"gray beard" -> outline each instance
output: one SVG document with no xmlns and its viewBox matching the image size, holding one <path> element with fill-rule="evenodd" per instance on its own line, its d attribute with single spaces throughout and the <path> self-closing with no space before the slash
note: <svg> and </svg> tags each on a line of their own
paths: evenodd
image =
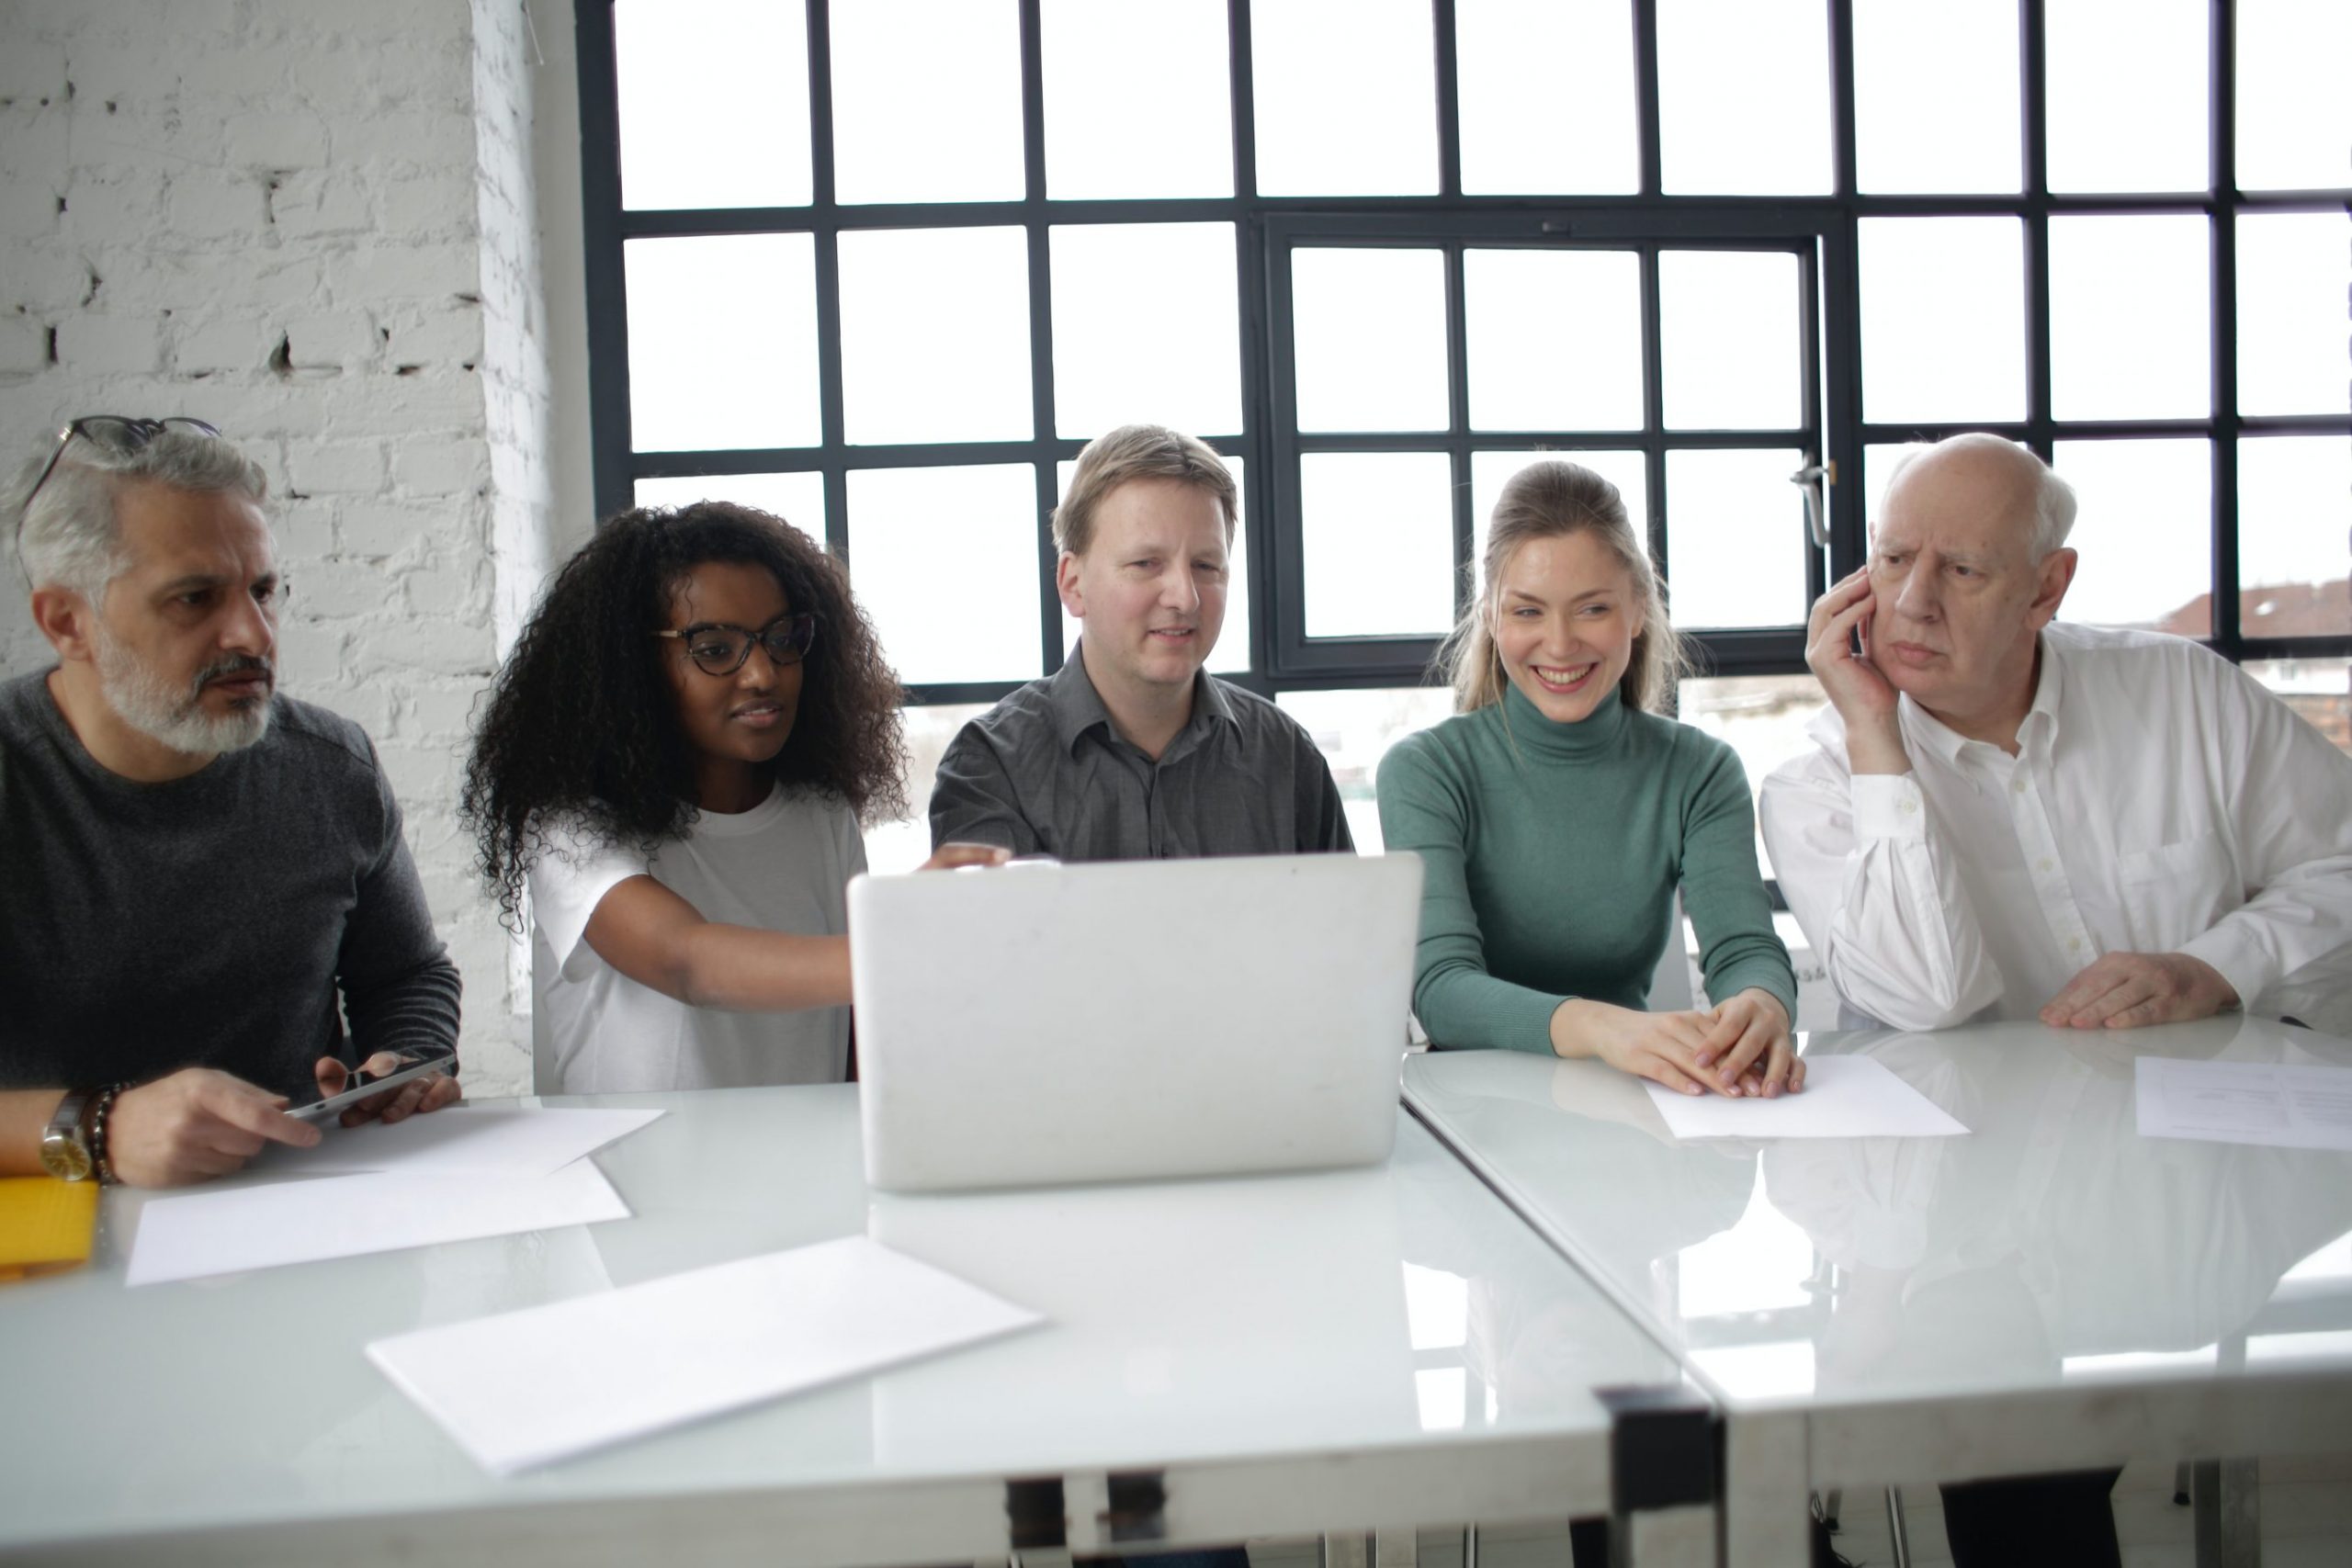
<svg viewBox="0 0 2352 1568">
<path fill-rule="evenodd" d="M 205 667 L 186 689 L 177 691 L 141 662 L 127 647 L 116 641 L 101 622 L 93 628 L 94 660 L 103 694 L 115 713 L 131 728 L 172 750 L 188 755 L 210 756 L 248 747 L 261 740 L 268 729 L 272 703 L 266 698 L 217 718 L 201 707 L 201 687 L 212 678 L 246 669 L 271 670 L 268 660 L 233 655 Z"/>
</svg>

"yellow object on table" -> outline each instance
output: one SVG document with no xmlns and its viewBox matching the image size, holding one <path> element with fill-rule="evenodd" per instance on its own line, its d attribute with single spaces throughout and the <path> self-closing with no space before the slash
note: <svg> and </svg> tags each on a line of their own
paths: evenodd
<svg viewBox="0 0 2352 1568">
<path fill-rule="evenodd" d="M 92 1247 L 99 1198 L 99 1184 L 95 1181 L 68 1182 L 47 1177 L 0 1179 L 0 1282 L 78 1265 L 87 1260 Z"/>
</svg>

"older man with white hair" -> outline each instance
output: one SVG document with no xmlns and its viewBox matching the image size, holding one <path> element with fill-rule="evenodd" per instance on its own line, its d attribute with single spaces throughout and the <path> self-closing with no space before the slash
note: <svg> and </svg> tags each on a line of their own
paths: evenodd
<svg viewBox="0 0 2352 1568">
<path fill-rule="evenodd" d="M 2034 1021 L 2060 1028 L 2121 1028 L 2204 1017 L 2235 1008 L 2352 1034 L 2352 761 L 2244 672 L 2194 642 L 2144 632 L 2095 628 L 2055 621 L 2078 561 L 2065 543 L 2076 505 L 2066 484 L 2024 447 L 1988 434 L 1963 434 L 1923 449 L 1898 467 L 1886 489 L 1865 568 L 1834 585 L 1813 609 L 1807 657 L 1831 704 L 1811 730 L 1818 748 L 1770 774 L 1761 794 L 1762 831 L 1784 895 L 1848 1010 L 1896 1028 L 1935 1029 L 1973 1020 Z"/>
<path fill-rule="evenodd" d="M 384 1073 L 404 1055 L 455 1046 L 459 978 L 433 929 L 393 796 L 365 733 L 346 719 L 275 694 L 277 618 L 282 595 L 257 465 L 200 421 L 92 416 L 74 421 L 23 471 L 13 513 L 34 621 L 56 651 L 56 664 L 0 685 L 0 1172 L 169 1185 L 232 1171 L 270 1142 L 308 1145 L 320 1134 L 285 1107 L 343 1088 L 355 1063 Z M 455 1079 L 436 1073 L 383 1091 L 344 1114 L 394 1119 L 457 1099 Z"/>
</svg>

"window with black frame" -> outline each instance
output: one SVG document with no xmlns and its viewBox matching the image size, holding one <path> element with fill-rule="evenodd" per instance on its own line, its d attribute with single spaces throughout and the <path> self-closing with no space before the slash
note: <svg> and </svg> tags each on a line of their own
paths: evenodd
<svg viewBox="0 0 2352 1568">
<path fill-rule="evenodd" d="M 1046 517 L 1084 439 L 1135 418 L 1188 428 L 1229 455 L 1245 485 L 1245 539 L 1216 669 L 1283 702 L 1329 751 L 1362 843 L 1377 843 L 1371 773 L 1395 736 L 1443 716 L 1427 660 L 1469 592 L 1487 506 L 1516 465 L 1559 453 L 1611 476 L 1648 526 L 1675 604 L 1712 671 L 1684 683 L 1681 714 L 1734 742 L 1755 777 L 1797 749 L 1818 693 L 1803 669 L 1801 627 L 1812 593 L 1862 558 L 1868 494 L 1902 443 L 1985 428 L 2028 442 L 2079 488 L 2084 564 L 2068 614 L 2199 637 L 2257 671 L 2341 743 L 2352 744 L 2345 494 L 2352 478 L 2344 303 L 2352 276 L 2352 109 L 2331 64 L 2352 55 L 2352 11 L 2276 0 L 579 0 L 597 500 L 601 509 L 719 494 L 776 510 L 842 554 L 913 697 L 914 795 L 961 719 L 1065 656 Z M 912 823 L 873 851 L 888 865 L 921 841 Z"/>
</svg>

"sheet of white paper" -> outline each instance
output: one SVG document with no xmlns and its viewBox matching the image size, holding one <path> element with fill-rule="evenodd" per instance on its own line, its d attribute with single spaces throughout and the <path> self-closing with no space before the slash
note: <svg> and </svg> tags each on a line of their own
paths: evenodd
<svg viewBox="0 0 2352 1568">
<path fill-rule="evenodd" d="M 368 1345 L 369 1358 L 487 1471 L 504 1474 L 1035 1325 L 1041 1316 L 859 1235 L 723 1264 L 552 1304 L 406 1334 Z"/>
<path fill-rule="evenodd" d="M 479 1109 L 455 1106 L 430 1114 L 410 1117 L 390 1126 L 370 1122 L 353 1128 L 326 1128 L 320 1145 L 305 1150 L 273 1145 L 254 1168 L 267 1175 L 307 1176 L 380 1170 L 411 1174 L 547 1175 L 639 1129 L 665 1113 L 659 1109 L 514 1108 Z"/>
<path fill-rule="evenodd" d="M 546 1176 L 507 1179 L 374 1173 L 246 1186 L 150 1200 L 141 1213 L 125 1282 L 136 1286 L 289 1264 L 625 1218 L 630 1210 L 592 1161 L 582 1160 Z"/>
<path fill-rule="evenodd" d="M 2143 1055 L 2135 1059 L 2137 1125 L 2140 1135 L 2295 1148 L 2352 1150 L 2352 1068 L 2316 1065 L 2188 1060 Z"/>
<path fill-rule="evenodd" d="M 1966 1134 L 1969 1130 L 1883 1064 L 1867 1056 L 1834 1055 L 1805 1056 L 1807 1073 L 1803 1092 L 1768 1100 L 1686 1095 L 1650 1082 L 1645 1085 L 1673 1136 L 1682 1140 L 1720 1137 L 1756 1139 L 1802 1137 L 1937 1136 Z"/>
</svg>

